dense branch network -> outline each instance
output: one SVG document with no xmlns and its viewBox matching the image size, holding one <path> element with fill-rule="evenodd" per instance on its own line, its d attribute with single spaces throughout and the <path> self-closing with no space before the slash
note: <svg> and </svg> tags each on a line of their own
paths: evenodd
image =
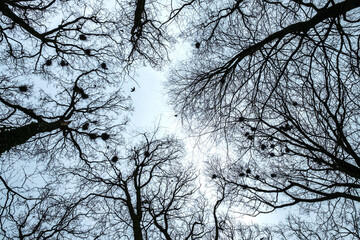
<svg viewBox="0 0 360 240">
<path fill-rule="evenodd" d="M 357 212 L 359 197 L 359 179 L 360 175 L 358 122 L 359 116 L 359 92 L 354 86 L 359 83 L 359 16 L 356 12 L 360 6 L 358 1 L 269 1 L 237 1 L 203 7 L 201 0 L 192 4 L 199 15 L 188 30 L 190 37 L 197 39 L 191 60 L 174 70 L 170 84 L 174 108 L 183 115 L 183 120 L 190 130 L 201 134 L 210 133 L 219 141 L 224 140 L 229 150 L 228 163 L 222 165 L 218 158 L 212 159 L 209 177 L 215 176 L 219 193 L 225 186 L 228 203 L 244 210 L 234 209 L 256 215 L 299 204 L 308 208 L 319 203 L 322 208 L 337 201 L 345 203 L 354 202 L 352 211 Z M 352 215 L 332 204 L 329 211 L 338 211 L 342 217 Z M 352 228 L 350 236 L 356 236 L 356 231 Z"/>
</svg>

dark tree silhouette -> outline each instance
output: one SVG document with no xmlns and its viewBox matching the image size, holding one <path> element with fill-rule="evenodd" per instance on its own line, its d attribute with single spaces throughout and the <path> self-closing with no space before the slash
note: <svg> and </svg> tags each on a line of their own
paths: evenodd
<svg viewBox="0 0 360 240">
<path fill-rule="evenodd" d="M 93 196 L 87 204 L 93 210 L 93 216 L 100 220 L 96 224 L 99 228 L 106 229 L 101 239 L 117 238 L 140 239 L 203 239 L 210 231 L 206 225 L 206 206 L 199 195 L 196 181 L 197 175 L 193 169 L 183 162 L 184 150 L 182 144 L 177 140 L 171 137 L 158 138 L 153 134 L 142 134 L 139 143 L 129 148 L 122 154 L 117 150 L 118 154 L 107 152 L 103 158 L 82 167 L 77 166 L 73 170 L 67 169 L 75 178 L 74 182 L 78 185 L 81 191 Z"/>
<path fill-rule="evenodd" d="M 360 166 L 359 155 L 359 92 L 356 86 L 359 85 L 359 13 L 360 2 L 351 0 L 339 1 L 248 1 L 225 2 L 203 5 L 201 1 L 190 2 L 197 13 L 192 12 L 194 20 L 187 31 L 191 39 L 201 36 L 199 48 L 195 45 L 193 56 L 188 63 L 173 71 L 170 83 L 173 103 L 177 112 L 182 113 L 183 119 L 193 131 L 200 133 L 208 132 L 225 141 L 229 147 L 229 163 L 223 166 L 219 172 L 210 173 L 209 177 L 216 173 L 217 179 L 227 186 L 227 196 L 231 204 L 247 207 L 250 214 L 270 212 L 275 209 L 300 204 L 305 210 L 317 206 L 316 212 L 320 213 L 325 209 L 338 214 L 328 215 L 335 223 L 340 217 L 346 219 L 358 211 Z M 355 227 L 349 230 L 355 239 L 357 231 Z M 339 207 L 344 204 L 351 206 L 351 210 Z"/>
<path fill-rule="evenodd" d="M 91 139 L 96 139 L 111 131 L 113 127 L 108 124 L 110 116 L 131 110 L 129 103 L 118 88 L 138 61 L 144 61 L 158 67 L 166 58 L 167 43 L 170 39 L 166 33 L 166 24 L 160 25 L 159 15 L 155 14 L 161 3 L 140 1 L 134 4 L 130 1 L 107 1 L 105 5 L 99 2 L 77 1 L 2 1 L 0 9 L 1 43 L 3 54 L 0 59 L 2 66 L 0 108 L 1 106 L 1 139 L 0 154 L 29 141 L 36 136 L 44 140 L 44 135 L 53 137 L 63 132 L 64 137 L 71 140 L 80 153 L 82 147 L 76 136 L 86 134 L 77 130 L 81 124 L 95 123 L 90 125 L 94 129 L 102 125 L 97 132 L 87 133 Z M 113 126 L 122 126 L 124 122 L 117 121 Z M 110 88 L 117 90 L 110 93 Z"/>
<path fill-rule="evenodd" d="M 166 32 L 166 24 L 160 24 L 160 15 L 155 14 L 162 4 L 155 2 L 137 1 L 136 5 L 129 1 L 107 1 L 105 5 L 99 2 L 74 1 L 2 1 L 0 7 L 1 44 L 3 53 L 0 59 L 3 74 L 1 78 L 1 97 L 0 101 L 1 113 L 0 119 L 2 136 L 0 153 L 27 142 L 33 137 L 40 133 L 67 132 L 76 133 L 73 128 L 90 121 L 99 123 L 92 126 L 103 124 L 95 118 L 100 114 L 107 118 L 112 114 L 107 111 L 111 110 L 116 114 L 130 110 L 129 103 L 118 88 L 140 60 L 158 67 L 166 60 L 169 36 Z M 63 133 L 75 142 L 73 134 Z M 95 139 L 103 132 L 90 135 Z M 110 89 L 118 89 L 110 94 Z M 20 138 L 19 132 L 24 132 Z M 115 124 L 123 125 L 119 122 Z"/>
<path fill-rule="evenodd" d="M 0 1 L 0 45 L 2 53 L 0 57 L 1 72 L 0 81 L 0 162 L 1 236 L 5 239 L 84 239 L 95 238 L 102 234 L 101 230 L 96 231 L 86 227 L 86 223 L 82 218 L 90 219 L 83 211 L 83 203 L 90 195 L 84 196 L 81 191 L 73 193 L 61 176 L 67 175 L 60 170 L 69 164 L 85 164 L 89 165 L 105 151 L 123 143 L 122 131 L 127 122 L 126 114 L 132 109 L 129 97 L 124 96 L 122 85 L 126 79 L 131 79 L 134 73 L 134 68 L 139 62 L 159 68 L 166 59 L 169 37 L 165 32 L 166 26 L 160 26 L 157 10 L 162 4 L 152 1 L 148 6 L 143 2 L 142 9 L 143 13 L 139 12 L 140 3 L 134 5 L 132 1 L 21 1 Z M 65 192 L 58 193 L 54 184 Z M 28 172 L 35 168 L 32 178 Z"/>
<path fill-rule="evenodd" d="M 67 85 L 64 84 L 55 95 L 49 92 L 37 91 L 28 85 L 29 89 L 25 92 L 19 91 L 16 83 L 4 77 L 1 82 L 1 89 L 0 106 L 1 112 L 0 127 L 0 154 L 4 156 L 8 153 L 10 157 L 13 151 L 24 152 L 29 156 L 43 157 L 44 154 L 55 157 L 67 153 L 76 153 L 81 159 L 85 160 L 90 151 L 95 151 L 89 144 L 92 138 L 102 140 L 108 144 L 113 144 L 120 139 L 115 135 L 119 134 L 126 120 L 115 121 L 115 116 L 131 110 L 130 101 L 126 98 L 122 97 L 120 91 L 110 92 L 103 91 L 93 86 L 83 86 L 82 80 L 85 78 L 92 78 L 97 76 L 96 70 L 91 70 L 78 76 L 74 82 Z M 85 95 L 89 96 L 84 98 Z"/>
<path fill-rule="evenodd" d="M 105 63 L 113 63 L 124 65 L 124 61 L 132 61 L 143 58 L 157 66 L 166 58 L 167 42 L 171 39 L 166 32 L 166 26 L 161 24 L 161 17 L 155 12 L 164 6 L 155 0 L 151 2 L 137 1 L 134 5 L 133 1 L 107 1 L 106 3 L 82 1 L 22 1 L 2 1 L 1 6 L 1 41 L 5 51 L 1 59 L 11 67 L 15 64 L 20 67 L 28 64 L 37 70 L 43 66 L 49 67 L 59 62 L 61 66 L 70 66 L 74 69 L 78 69 L 82 63 L 81 59 L 86 59 L 85 65 L 97 66 L 103 63 L 101 59 L 106 60 Z"/>
<path fill-rule="evenodd" d="M 247 224 L 239 223 L 235 224 L 229 221 L 223 234 L 226 234 L 226 239 L 237 239 L 246 240 L 250 239 L 269 240 L 275 240 L 279 239 L 283 240 L 292 239 L 290 240 L 301 239 L 315 239 L 319 240 L 326 239 L 359 239 L 359 233 L 358 229 L 354 228 L 353 224 L 358 225 L 357 217 L 354 213 L 354 219 L 347 219 L 347 220 L 339 218 L 328 218 L 327 215 L 321 224 L 315 224 L 313 220 L 305 220 L 304 218 L 296 216 L 289 216 L 285 223 L 281 223 L 275 226 L 264 226 L 257 224 Z M 336 223 L 331 221 L 336 220 Z"/>
<path fill-rule="evenodd" d="M 14 172 L 15 168 L 2 169 L 2 176 L 0 176 L 1 184 L 6 187 L 0 189 L 1 198 L 0 225 L 0 235 L 2 239 L 90 239 L 94 226 L 85 221 L 87 217 L 87 213 L 83 211 L 84 207 L 83 204 L 89 196 L 82 196 L 81 193 L 75 193 L 66 189 L 64 184 L 59 185 L 56 181 L 52 180 L 45 175 L 49 174 L 39 174 L 34 166 L 37 163 L 32 163 L 33 165 L 31 170 L 23 168 L 21 172 Z M 44 182 L 40 179 L 46 179 Z M 19 174 L 24 172 L 27 174 Z"/>
</svg>

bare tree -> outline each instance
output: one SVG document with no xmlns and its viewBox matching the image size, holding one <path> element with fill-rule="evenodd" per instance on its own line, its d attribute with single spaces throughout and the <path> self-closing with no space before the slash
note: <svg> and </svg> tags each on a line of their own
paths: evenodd
<svg viewBox="0 0 360 240">
<path fill-rule="evenodd" d="M 167 51 L 171 37 L 165 32 L 166 24 L 160 24 L 161 16 L 157 10 L 162 7 L 162 3 L 139 1 L 135 4 L 131 1 L 26 1 L 9 1 L 0 2 L 0 44 L 1 52 L 0 61 L 2 73 L 0 77 L 0 161 L 1 235 L 5 239 L 67 239 L 96 237 L 107 229 L 90 229 L 85 227 L 83 218 L 90 219 L 84 211 L 83 202 L 94 195 L 83 196 L 83 192 L 74 192 L 61 174 L 62 167 L 72 164 L 85 164 L 89 167 L 105 151 L 122 144 L 123 140 L 121 133 L 128 120 L 125 115 L 132 109 L 129 94 L 122 89 L 122 84 L 133 77 L 134 67 L 140 63 L 149 63 L 155 67 L 160 67 L 163 62 L 167 60 Z M 34 166 L 38 166 L 33 178 L 29 176 L 29 172 Z M 65 190 L 59 194 L 57 188 Z"/>
<path fill-rule="evenodd" d="M 103 158 L 84 166 L 66 170 L 76 177 L 75 181 L 81 192 L 94 196 L 87 204 L 92 210 L 92 216 L 98 221 L 96 225 L 107 230 L 101 238 L 134 239 L 202 239 L 209 231 L 206 225 L 206 205 L 198 195 L 198 189 L 196 181 L 197 175 L 192 168 L 183 163 L 183 156 L 184 152 L 182 144 L 177 140 L 171 137 L 158 138 L 152 134 L 142 134 L 140 142 L 122 153 L 118 149 L 118 152 L 110 151 L 104 154 Z"/>
<path fill-rule="evenodd" d="M 111 71 L 115 66 L 110 63 L 124 65 L 124 61 L 144 58 L 158 66 L 166 56 L 167 43 L 170 39 L 165 25 L 161 25 L 162 15 L 155 13 L 166 4 L 155 1 L 147 2 L 138 0 L 135 4 L 131 1 L 115 1 L 2 1 L 1 6 L 1 41 L 6 54 L 2 56 L 2 62 L 8 62 L 11 69 L 15 63 L 18 67 L 31 66 L 36 70 L 45 69 L 58 64 L 63 67 L 68 67 L 79 70 L 87 66 L 100 66 Z"/>
<path fill-rule="evenodd" d="M 91 142 L 95 143 L 96 139 L 101 139 L 109 143 L 116 139 L 115 135 L 121 131 L 122 126 L 126 123 L 126 119 L 115 121 L 115 115 L 119 116 L 123 112 L 131 110 L 129 99 L 122 97 L 119 91 L 112 92 L 98 91 L 95 86 L 83 86 L 82 79 L 94 77 L 93 71 L 90 71 L 77 77 L 74 83 L 67 86 L 63 86 L 55 95 L 42 91 L 37 91 L 29 87 L 23 92 L 19 89 L 26 86 L 18 86 L 4 78 L 1 82 L 4 87 L 2 88 L 0 100 L 2 104 L 0 107 L 1 111 L 0 154 L 13 149 L 25 151 L 31 155 L 38 155 L 41 153 L 60 155 L 66 152 L 78 152 L 80 157 L 85 159 L 89 148 L 88 144 Z M 108 124 L 111 120 L 114 124 Z M 114 136 L 115 139 L 108 140 Z"/>
<path fill-rule="evenodd" d="M 88 239 L 91 235 L 94 226 L 85 221 L 87 218 L 87 212 L 82 211 L 86 208 L 82 205 L 89 196 L 84 196 L 68 189 L 69 186 L 63 183 L 59 184 L 56 180 L 49 178 L 49 174 L 44 171 L 38 171 L 41 169 L 36 167 L 36 163 L 32 162 L 28 167 L 20 170 L 16 167 L 12 166 L 5 170 L 2 163 L 2 172 L 0 180 L 3 187 L 0 190 L 1 197 L 0 224 L 0 235 L 2 239 Z"/>
<path fill-rule="evenodd" d="M 359 91 L 356 87 L 359 83 L 359 15 L 356 11 L 360 6 L 359 1 L 340 1 L 239 1 L 215 3 L 206 5 L 201 1 L 194 1 L 192 5 L 198 14 L 188 32 L 194 43 L 193 58 L 174 71 L 170 83 L 175 109 L 183 114 L 183 119 L 196 133 L 212 132 L 214 136 L 227 142 L 229 149 L 229 162 L 216 174 L 227 187 L 227 194 L 232 203 L 247 207 L 250 214 L 271 212 L 275 209 L 299 204 L 306 209 L 318 203 L 323 207 L 328 207 L 330 212 L 334 211 L 339 214 L 332 220 L 336 223 L 340 216 L 344 219 L 352 215 L 340 205 L 349 203 L 351 213 L 358 212 L 360 167 L 359 156 Z M 349 230 L 356 239 L 357 229 Z"/>
<path fill-rule="evenodd" d="M 76 153 L 83 160 L 96 151 L 112 144 L 117 144 L 122 141 L 120 133 L 127 122 L 126 113 L 132 110 L 129 98 L 122 88 L 123 83 L 137 63 L 142 60 L 158 67 L 166 57 L 169 37 L 164 33 L 165 25 L 161 26 L 158 14 L 153 14 L 160 5 L 156 2 L 152 2 L 148 5 L 141 1 L 135 4 L 125 1 L 89 1 L 3 1 L 1 5 L 0 32 L 0 43 L 4 53 L 0 58 L 3 74 L 0 79 L 0 154 L 4 157 L 12 158 L 12 152 L 25 152 L 24 156 L 41 158 L 45 155 L 54 159 L 58 157 L 69 157 Z M 107 143 L 96 145 L 101 139 Z M 137 37 L 136 44 L 134 38 L 135 34 Z"/>
<path fill-rule="evenodd" d="M 160 15 L 154 14 L 159 7 L 159 3 L 153 1 L 148 5 L 143 1 L 138 1 L 135 5 L 126 1 L 109 1 L 105 2 L 91 1 L 5 1 L 1 3 L 0 17 L 1 35 L 0 42 L 4 53 L 0 59 L 4 75 L 1 78 L 1 100 L 0 98 L 2 132 L 1 153 L 26 142 L 39 133 L 46 133 L 65 130 L 74 133 L 68 130 L 90 122 L 102 122 L 92 119 L 91 115 L 103 115 L 109 118 L 113 116 L 110 110 L 117 114 L 130 110 L 129 103 L 121 90 L 121 86 L 126 76 L 131 73 L 131 68 L 140 61 L 144 61 L 158 67 L 166 59 L 169 37 L 165 32 L 166 26 L 160 24 Z M 75 123 L 75 119 L 80 119 L 81 114 L 82 122 Z M 19 138 L 19 132 L 26 133 Z"/>
</svg>

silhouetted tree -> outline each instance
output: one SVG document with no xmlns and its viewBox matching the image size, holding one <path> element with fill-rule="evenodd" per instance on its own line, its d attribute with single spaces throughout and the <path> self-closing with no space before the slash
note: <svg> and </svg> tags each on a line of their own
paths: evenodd
<svg viewBox="0 0 360 240">
<path fill-rule="evenodd" d="M 100 239 L 116 238 L 123 239 L 201 239 L 210 232 L 206 223 L 206 205 L 198 192 L 197 175 L 192 168 L 183 162 L 184 152 L 182 144 L 177 140 L 171 137 L 158 138 L 153 134 L 142 134 L 140 142 L 122 152 L 118 148 L 117 153 L 111 151 L 104 153 L 104 157 L 81 167 L 65 170 L 74 176 L 74 182 L 82 192 L 94 196 L 86 205 L 91 207 L 91 215 L 97 220 L 96 225 L 107 230 Z"/>
<path fill-rule="evenodd" d="M 326 217 L 319 222 L 315 221 L 307 216 L 300 217 L 298 216 L 289 216 L 286 221 L 276 225 L 277 226 L 263 226 L 259 224 L 246 224 L 239 222 L 236 223 L 228 222 L 228 226 L 224 234 L 226 234 L 226 239 L 239 239 L 246 240 L 250 239 L 267 240 L 289 240 L 312 239 L 316 239 L 320 240 L 325 239 L 353 239 L 351 240 L 359 239 L 359 232 L 357 227 L 353 227 L 358 225 L 358 217 L 354 213 L 353 218 L 345 220 L 345 219 L 334 217 L 330 218 Z M 336 223 L 331 221 L 336 221 Z"/>
<path fill-rule="evenodd" d="M 1 122 L 7 139 L 14 139 L 16 134 L 15 127 L 22 132 L 27 132 L 27 136 L 1 147 L 1 152 L 6 151 L 17 145 L 24 143 L 37 133 L 50 132 L 73 121 L 74 109 L 78 103 L 77 96 L 86 101 L 99 101 L 99 95 L 103 98 L 103 102 L 112 101 L 121 91 L 111 92 L 109 100 L 104 99 L 109 87 L 120 86 L 126 76 L 130 73 L 133 66 L 140 60 L 158 67 L 166 59 L 169 37 L 166 33 L 166 24 L 160 26 L 160 15 L 154 13 L 161 7 L 161 3 L 140 1 L 134 4 L 130 1 L 112 1 L 100 2 L 78 1 L 3 1 L 0 6 L 1 20 L 0 42 L 3 52 L 0 61 L 2 67 L 1 86 L 2 95 L 1 102 L 2 111 Z M 46 86 L 46 94 L 50 94 L 65 97 L 64 91 L 73 96 L 67 96 L 66 102 L 61 102 L 65 99 L 46 99 L 35 90 L 45 90 L 45 84 L 52 84 Z M 63 112 L 54 114 L 50 116 L 38 108 L 50 105 L 50 100 L 52 107 L 63 108 Z M 13 118 L 9 117 L 20 112 L 27 118 L 27 122 L 12 124 Z M 119 97 L 118 102 L 122 102 L 122 110 L 127 110 L 125 98 Z M 42 122 L 41 126 L 32 124 L 31 121 Z M 40 104 L 37 106 L 28 106 L 36 102 Z M 90 113 L 94 113 L 94 109 L 89 108 Z M 34 97 L 29 99 L 24 98 L 29 96 Z M 55 123 L 50 125 L 46 123 Z"/>
<path fill-rule="evenodd" d="M 17 85 L 6 78 L 2 78 L 1 86 L 5 86 L 1 89 L 0 106 L 1 111 L 0 130 L 0 153 L 5 156 L 5 152 L 13 150 L 24 151 L 31 155 L 38 155 L 42 153 L 58 155 L 68 152 L 78 153 L 81 158 L 85 159 L 92 135 L 97 139 L 105 141 L 109 143 L 114 141 L 108 140 L 110 134 L 114 136 L 113 140 L 117 139 L 116 134 L 118 134 L 126 121 L 115 121 L 114 113 L 119 115 L 132 109 L 129 100 L 121 96 L 121 91 L 109 92 L 100 91 L 92 86 L 85 86 L 81 89 L 83 79 L 95 77 L 95 71 L 89 71 L 77 77 L 74 83 L 61 87 L 55 95 L 41 90 L 37 91 L 31 88 L 24 93 L 19 92 Z M 91 95 L 88 99 L 83 96 L 86 92 Z M 113 120 L 113 125 L 108 122 Z M 106 133 L 108 138 L 104 138 Z"/>
<path fill-rule="evenodd" d="M 214 230 L 223 226 L 222 220 L 214 227 L 212 216 L 219 218 L 216 210 L 199 190 L 198 173 L 184 160 L 184 149 L 182 143 L 172 137 L 157 138 L 155 134 L 142 134 L 138 143 L 126 149 L 120 145 L 115 150 L 108 148 L 101 151 L 102 155 L 93 155 L 85 161 L 62 161 L 55 164 L 44 164 L 36 160 L 30 161 L 25 165 L 18 164 L 6 165 L 2 164 L 1 189 L 2 200 L 1 205 L 0 236 L 6 239 L 87 239 L 91 238 L 100 239 L 116 238 L 121 239 L 206 239 L 214 235 Z"/>
<path fill-rule="evenodd" d="M 196 45 L 191 59 L 173 72 L 170 83 L 173 103 L 177 112 L 182 113 L 183 119 L 195 132 L 210 132 L 227 143 L 229 148 L 229 162 L 218 172 L 210 173 L 209 177 L 216 173 L 216 179 L 226 185 L 228 201 L 251 214 L 271 212 L 275 209 L 300 204 L 306 210 L 318 205 L 316 212 L 320 214 L 323 208 L 329 207 L 328 211 L 335 224 L 339 218 L 346 219 L 358 210 L 360 166 L 359 155 L 359 92 L 356 86 L 360 84 L 359 53 L 359 1 L 350 0 L 340 1 L 222 1 L 205 4 L 201 1 L 192 1 L 191 6 L 197 11 L 192 12 L 193 20 L 188 31 L 189 39 L 197 38 L 201 45 Z M 351 210 L 339 207 L 349 204 Z M 356 227 L 348 232 L 357 232 Z"/>
<path fill-rule="evenodd" d="M 162 3 L 139 1 L 136 5 L 131 1 L 21 1 L 1 1 L 0 6 L 0 43 L 1 49 L 0 64 L 2 72 L 0 79 L 0 163 L 1 235 L 4 239 L 67 239 L 97 237 L 104 229 L 97 230 L 95 235 L 91 236 L 81 219 L 87 217 L 82 204 L 89 196 L 84 196 L 82 191 L 74 193 L 64 180 L 60 181 L 62 175 L 61 169 L 69 164 L 90 164 L 104 152 L 123 143 L 121 133 L 127 122 L 126 114 L 131 110 L 130 98 L 125 96 L 121 88 L 125 80 L 132 78 L 135 66 L 139 63 L 148 63 L 157 68 L 167 59 L 167 49 L 170 38 L 165 31 L 165 25 L 160 26 L 158 11 Z M 59 194 L 53 184 L 65 190 Z M 33 177 L 29 177 L 29 171 L 34 168 Z M 115 156 L 111 159 L 116 162 Z"/>
<path fill-rule="evenodd" d="M 1 185 L 5 186 L 0 189 L 1 198 L 0 225 L 0 235 L 2 239 L 76 239 L 90 239 L 92 231 L 92 229 L 96 227 L 83 219 L 87 219 L 87 213 L 81 210 L 85 209 L 83 204 L 88 196 L 83 196 L 79 193 L 68 191 L 68 186 L 63 183 L 58 183 L 46 176 L 50 174 L 39 173 L 36 167 L 36 163 L 32 162 L 32 164 L 26 168 L 21 169 L 15 168 L 2 169 L 2 173 L 0 177 Z"/>
</svg>

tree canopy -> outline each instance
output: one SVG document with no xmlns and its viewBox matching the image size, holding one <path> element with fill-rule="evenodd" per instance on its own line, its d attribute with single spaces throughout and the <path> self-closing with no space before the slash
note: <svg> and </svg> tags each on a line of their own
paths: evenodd
<svg viewBox="0 0 360 240">
<path fill-rule="evenodd" d="M 359 239 L 359 202 L 360 154 L 359 150 L 360 84 L 360 0 L 307 0 L 235 0 L 120 1 L 6 0 L 0 3 L 0 122 L 0 236 L 5 239 L 263 239 Z M 158 70 L 168 66 L 175 41 L 190 43 L 188 58 L 172 66 L 168 82 L 170 103 L 181 118 L 184 127 L 192 134 L 210 136 L 219 147 L 226 146 L 226 155 L 209 155 L 200 172 L 187 159 L 183 144 L 174 137 L 157 133 L 138 133 L 132 142 L 123 135 L 133 108 L 130 97 L 136 88 L 124 89 L 124 84 L 133 80 L 138 67 L 144 63 Z M 290 215 L 285 222 L 270 226 L 254 225 L 241 223 L 239 214 L 257 215 L 270 213 L 282 208 L 301 209 L 301 214 Z"/>
<path fill-rule="evenodd" d="M 172 101 L 178 111 L 183 114 L 185 123 L 190 125 L 193 131 L 210 133 L 220 140 L 226 140 L 230 150 L 228 163 L 220 164 L 217 157 L 213 160 L 210 174 L 217 174 L 219 189 L 225 189 L 229 204 L 242 208 L 245 212 L 255 215 L 298 204 L 312 212 L 318 213 L 323 222 L 338 227 L 341 238 L 358 239 L 357 216 L 359 197 L 359 140 L 358 129 L 359 107 L 358 102 L 359 92 L 356 86 L 359 85 L 359 15 L 357 11 L 360 5 L 359 1 L 234 1 L 212 2 L 206 6 L 200 1 L 194 5 L 199 17 L 192 21 L 188 31 L 193 38 L 197 38 L 192 58 L 173 71 L 170 83 L 172 87 Z M 331 221 L 324 220 L 322 206 L 328 210 Z M 329 235 L 320 235 L 319 239 L 329 239 Z"/>
</svg>

